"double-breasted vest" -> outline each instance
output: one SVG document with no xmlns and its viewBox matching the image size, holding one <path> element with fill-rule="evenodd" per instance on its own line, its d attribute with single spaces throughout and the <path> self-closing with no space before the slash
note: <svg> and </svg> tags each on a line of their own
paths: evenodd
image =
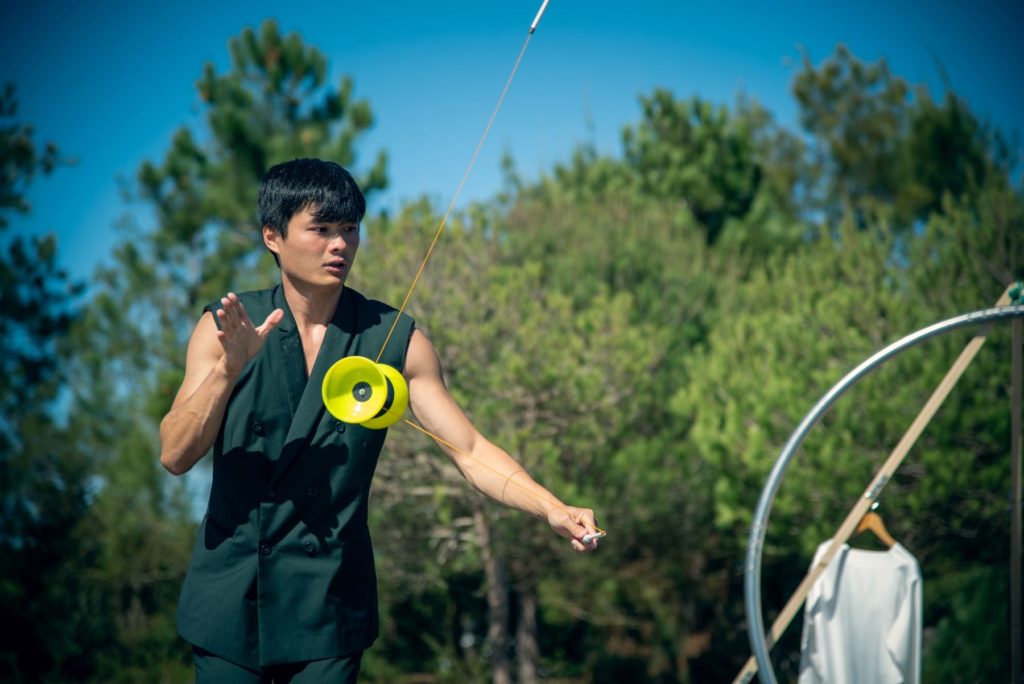
<svg viewBox="0 0 1024 684">
<path fill-rule="evenodd" d="M 281 287 L 238 295 L 251 319 L 260 323 L 274 308 L 282 308 L 286 315 L 237 379 L 212 451 L 213 480 L 207 512 L 202 522 L 179 602 L 177 620 L 180 633 L 189 642 L 233 662 L 252 667 L 333 657 L 366 649 L 378 635 L 376 580 L 366 512 L 370 485 L 386 432 L 340 422 L 325 411 L 320 390 L 326 371 L 339 358 L 355 355 L 377 358 L 398 311 L 345 287 L 308 380 L 301 340 Z M 402 371 L 414 321 L 403 314 L 380 360 Z"/>
</svg>

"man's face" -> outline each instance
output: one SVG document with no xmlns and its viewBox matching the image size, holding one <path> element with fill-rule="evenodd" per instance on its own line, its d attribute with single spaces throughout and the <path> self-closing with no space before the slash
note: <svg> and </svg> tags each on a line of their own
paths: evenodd
<svg viewBox="0 0 1024 684">
<path fill-rule="evenodd" d="M 315 285 L 336 286 L 344 283 L 356 255 L 360 240 L 358 223 L 329 223 L 315 219 L 308 207 L 292 216 L 288 224 L 287 237 L 282 238 L 279 234 L 264 226 L 263 235 L 265 244 L 278 257 L 283 274 L 293 280 Z"/>
</svg>

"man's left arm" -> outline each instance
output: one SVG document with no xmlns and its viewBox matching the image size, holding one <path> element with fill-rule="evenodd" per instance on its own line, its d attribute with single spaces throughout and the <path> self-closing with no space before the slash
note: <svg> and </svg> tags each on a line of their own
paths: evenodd
<svg viewBox="0 0 1024 684">
<path fill-rule="evenodd" d="M 452 460 L 466 479 L 477 489 L 495 500 L 527 513 L 546 520 L 557 533 L 571 541 L 573 548 L 579 551 L 595 550 L 597 539 L 585 544 L 581 541 L 585 535 L 598 533 L 593 511 L 566 505 L 532 478 L 523 466 L 502 449 L 489 441 L 479 432 L 454 400 L 443 381 L 440 363 L 433 346 L 422 332 L 414 329 L 407 353 L 404 374 L 409 386 L 410 406 L 415 417 L 425 429 L 440 439 L 439 445 Z"/>
</svg>

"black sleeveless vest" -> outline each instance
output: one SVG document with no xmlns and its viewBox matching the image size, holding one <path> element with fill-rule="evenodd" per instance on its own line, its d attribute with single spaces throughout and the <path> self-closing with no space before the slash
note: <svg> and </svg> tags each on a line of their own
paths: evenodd
<svg viewBox="0 0 1024 684">
<path fill-rule="evenodd" d="M 327 369 L 339 358 L 358 355 L 376 359 L 398 311 L 345 287 L 308 380 L 300 338 L 280 285 L 273 289 L 238 295 L 251 319 L 259 324 L 275 308 L 283 308 L 285 317 L 239 376 L 212 452 L 213 479 L 207 515 L 203 518 L 176 614 L 179 631 L 187 641 L 225 659 L 252 667 L 333 657 L 366 649 L 378 635 L 377 593 L 372 548 L 367 525 L 367 498 L 386 432 L 341 423 L 324 410 L 320 389 Z M 402 371 L 414 321 L 403 314 L 380 360 Z M 219 309 L 219 301 L 204 310 Z"/>
</svg>

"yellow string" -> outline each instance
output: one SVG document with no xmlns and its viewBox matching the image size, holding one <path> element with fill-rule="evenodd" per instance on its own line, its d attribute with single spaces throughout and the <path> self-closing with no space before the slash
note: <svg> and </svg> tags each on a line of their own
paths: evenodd
<svg viewBox="0 0 1024 684">
<path fill-rule="evenodd" d="M 503 478 L 502 473 L 494 467 L 475 457 L 412 421 L 404 417 L 405 423 L 441 444 L 448 447 L 459 455 L 472 461 L 482 467 Z M 567 508 L 556 502 L 552 502 L 538 494 L 524 484 L 510 478 L 521 472 L 526 474 L 526 470 L 519 470 L 506 477 L 506 488 L 509 482 L 518 486 L 527 494 L 542 502 L 550 503 L 562 511 L 572 520 L 580 524 L 572 515 Z M 605 534 L 605 531 L 595 525 L 598 533 Z"/>
<path fill-rule="evenodd" d="M 458 198 L 467 180 L 503 102 L 521 62 L 532 36 L 532 31 L 526 38 L 494 109 L 481 137 L 443 218 L 425 255 L 402 303 L 385 340 L 375 360 L 378 363 L 408 303 L 442 233 Z"/>
</svg>

